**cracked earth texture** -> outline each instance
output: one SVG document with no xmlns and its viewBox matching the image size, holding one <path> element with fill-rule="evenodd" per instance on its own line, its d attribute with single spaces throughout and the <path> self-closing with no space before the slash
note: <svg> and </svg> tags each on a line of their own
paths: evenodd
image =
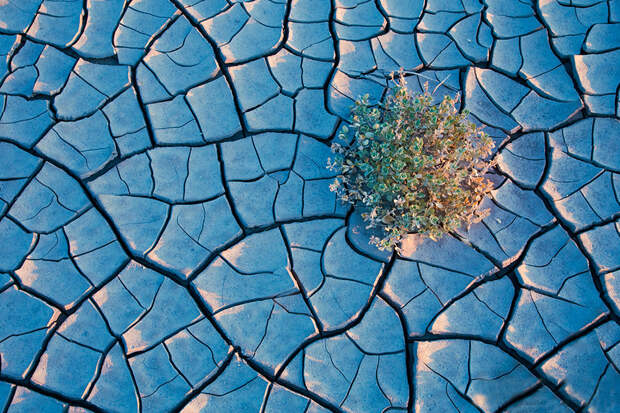
<svg viewBox="0 0 620 413">
<path fill-rule="evenodd" d="M 0 13 L 0 408 L 3 413 L 57 412 L 453 412 L 618 412 L 620 408 L 620 0 L 1 0 Z M 399 256 L 370 248 L 359 214 L 338 203 L 328 187 L 334 175 L 325 168 L 330 143 L 348 119 L 353 99 L 366 92 L 374 102 L 385 96 L 390 71 L 408 70 L 409 89 L 419 93 L 427 80 L 439 95 L 462 93 L 462 104 L 496 141 L 495 189 L 483 205 L 492 211 L 485 221 L 435 242 L 410 236 Z"/>
</svg>

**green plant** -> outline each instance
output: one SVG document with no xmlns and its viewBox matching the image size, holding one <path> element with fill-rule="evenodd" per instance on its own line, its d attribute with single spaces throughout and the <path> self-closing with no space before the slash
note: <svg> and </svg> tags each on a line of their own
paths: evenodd
<svg viewBox="0 0 620 413">
<path fill-rule="evenodd" d="M 489 159 L 494 144 L 491 138 L 467 119 L 467 113 L 459 113 L 456 106 L 460 97 L 445 96 L 441 102 L 435 105 L 427 84 L 423 94 L 414 97 L 405 87 L 405 79 L 402 72 L 384 102 L 375 107 L 371 106 L 366 95 L 355 102 L 352 112 L 353 141 L 349 144 L 332 143 L 335 159 L 328 160 L 328 168 L 340 172 L 330 188 L 343 201 L 362 207 L 365 211 L 362 216 L 370 228 L 377 227 L 383 229 L 384 237 L 371 236 L 370 242 L 382 250 L 397 247 L 405 234 L 413 232 L 426 235 L 436 241 L 445 233 L 453 231 L 463 224 L 469 225 L 484 218 L 489 212 L 479 210 L 479 204 L 492 188 L 492 184 L 483 176 L 494 163 Z M 339 138 L 345 142 L 348 129 L 345 125 Z"/>
</svg>

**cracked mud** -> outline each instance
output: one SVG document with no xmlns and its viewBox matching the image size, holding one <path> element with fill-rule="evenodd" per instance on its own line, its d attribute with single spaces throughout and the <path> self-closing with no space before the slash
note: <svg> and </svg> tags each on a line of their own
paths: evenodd
<svg viewBox="0 0 620 413">
<path fill-rule="evenodd" d="M 0 411 L 7 413 L 54 412 L 449 412 L 619 412 L 620 399 L 620 0 L 5 0 L 0 2 Z M 483 204 L 492 212 L 483 222 L 434 242 L 410 236 L 400 256 L 371 249 L 359 214 L 338 203 L 329 189 L 334 174 L 325 168 L 331 142 L 348 119 L 353 100 L 366 92 L 375 103 L 385 95 L 390 73 L 403 67 L 408 73 L 408 88 L 419 93 L 427 81 L 439 96 L 462 94 L 462 104 L 496 141 L 495 191 Z"/>
</svg>

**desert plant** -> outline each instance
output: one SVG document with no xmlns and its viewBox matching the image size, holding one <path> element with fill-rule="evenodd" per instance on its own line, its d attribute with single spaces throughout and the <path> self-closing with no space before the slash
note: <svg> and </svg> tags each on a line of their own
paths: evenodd
<svg viewBox="0 0 620 413">
<path fill-rule="evenodd" d="M 335 159 L 328 160 L 328 167 L 339 173 L 330 188 L 341 200 L 361 207 L 366 211 L 362 215 L 369 228 L 377 227 L 383 230 L 383 237 L 372 236 L 370 242 L 382 250 L 397 247 L 404 236 L 413 232 L 426 235 L 436 241 L 445 233 L 456 230 L 463 224 L 469 225 L 482 219 L 489 213 L 478 208 L 481 201 L 492 188 L 492 183 L 483 176 L 493 164 L 490 158 L 494 144 L 491 138 L 467 118 L 467 112 L 459 113 L 457 106 L 460 97 L 445 96 L 439 104 L 433 104 L 433 97 L 426 84 L 424 94 L 414 96 L 407 90 L 402 72 L 398 78 L 392 77 L 394 85 L 382 104 L 371 106 L 366 95 L 357 100 L 352 110 L 352 129 L 354 137 L 350 144 L 332 143 Z M 344 125 L 339 138 L 344 143 L 349 130 Z"/>
</svg>

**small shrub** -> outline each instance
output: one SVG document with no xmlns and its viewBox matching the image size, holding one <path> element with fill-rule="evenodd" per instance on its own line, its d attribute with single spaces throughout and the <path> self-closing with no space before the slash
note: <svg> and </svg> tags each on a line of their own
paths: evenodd
<svg viewBox="0 0 620 413">
<path fill-rule="evenodd" d="M 352 111 L 352 128 L 355 137 L 350 145 L 332 144 L 335 159 L 328 160 L 328 167 L 339 172 L 331 188 L 341 200 L 362 207 L 365 211 L 362 216 L 370 228 L 377 227 L 383 229 L 384 237 L 372 236 L 370 242 L 382 250 L 397 247 L 405 234 L 413 232 L 426 235 L 436 241 L 445 233 L 455 230 L 463 224 L 469 225 L 482 219 L 488 212 L 479 210 L 478 206 L 484 197 L 492 188 L 492 184 L 483 176 L 493 164 L 489 159 L 494 143 L 490 137 L 466 119 L 467 113 L 459 113 L 456 107 L 458 100 L 446 95 L 439 104 L 433 106 L 433 97 L 426 84 L 425 93 L 413 97 L 406 88 L 402 73 L 382 105 L 371 107 L 367 95 L 356 101 Z M 339 139 L 344 142 L 348 129 L 345 125 Z"/>
</svg>

